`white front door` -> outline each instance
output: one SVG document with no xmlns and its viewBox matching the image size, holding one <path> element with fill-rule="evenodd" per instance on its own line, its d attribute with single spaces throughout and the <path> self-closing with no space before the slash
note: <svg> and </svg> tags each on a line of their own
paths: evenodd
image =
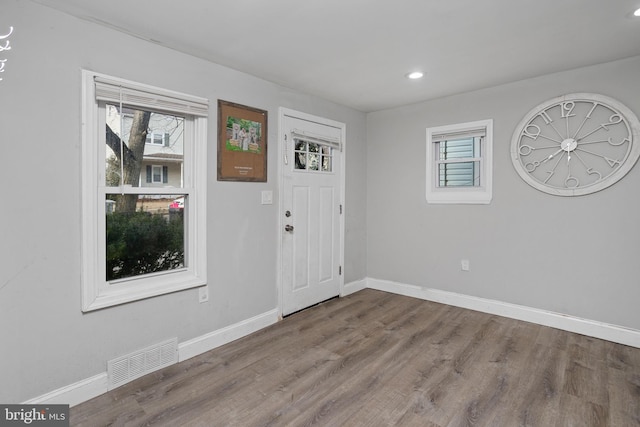
<svg viewBox="0 0 640 427">
<path fill-rule="evenodd" d="M 281 259 L 282 301 L 283 315 L 287 315 L 335 296 L 339 295 L 342 283 L 343 224 L 342 217 L 342 168 L 345 124 L 285 109 L 280 110 L 281 127 L 280 132 L 282 177 L 281 196 Z"/>
</svg>

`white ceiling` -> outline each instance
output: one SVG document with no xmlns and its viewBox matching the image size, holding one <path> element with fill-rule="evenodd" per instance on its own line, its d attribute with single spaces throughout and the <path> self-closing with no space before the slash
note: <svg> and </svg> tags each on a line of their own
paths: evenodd
<svg viewBox="0 0 640 427">
<path fill-rule="evenodd" d="M 640 0 L 182 0 L 33 0 L 39 3 L 183 52 L 298 90 L 367 112 L 408 104 L 574 68 L 640 55 L 640 18 L 632 18 L 631 13 L 640 6 Z M 420 81 L 410 81 L 403 76 L 412 70 L 422 70 L 427 74 Z"/>
</svg>

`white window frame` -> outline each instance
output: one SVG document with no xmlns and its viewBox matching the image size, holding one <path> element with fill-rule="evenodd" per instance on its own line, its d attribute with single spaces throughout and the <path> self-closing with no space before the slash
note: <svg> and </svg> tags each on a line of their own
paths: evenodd
<svg viewBox="0 0 640 427">
<path fill-rule="evenodd" d="M 493 139 L 493 119 L 484 120 L 426 128 L 426 199 L 428 203 L 443 204 L 489 204 L 492 199 L 492 175 Z M 472 133 L 476 131 L 484 131 L 485 135 L 481 144 L 480 157 L 466 160 L 480 161 L 480 186 L 459 186 L 439 187 L 438 170 L 439 159 L 436 153 L 438 147 L 437 136 L 445 134 L 457 134 Z"/>
<path fill-rule="evenodd" d="M 82 310 L 86 312 L 181 290 L 207 285 L 206 223 L 207 143 L 208 100 L 89 71 L 82 69 Z M 110 88 L 114 89 L 124 104 L 185 117 L 184 184 L 182 188 L 166 188 L 167 194 L 187 196 L 187 204 L 185 214 L 185 256 L 186 264 L 184 268 L 107 282 L 106 278 L 105 193 L 105 114 L 102 100 L 114 95 Z M 153 194 L 158 190 L 140 187 L 121 186 L 121 192 L 131 194 Z M 142 95 L 142 100 L 136 101 L 138 95 Z M 98 90 L 96 81 L 100 83 Z"/>
</svg>

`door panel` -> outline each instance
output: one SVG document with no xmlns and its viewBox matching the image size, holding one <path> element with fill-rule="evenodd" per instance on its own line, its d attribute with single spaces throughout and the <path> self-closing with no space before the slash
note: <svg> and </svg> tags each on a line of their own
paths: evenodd
<svg viewBox="0 0 640 427">
<path fill-rule="evenodd" d="M 282 166 L 282 219 L 284 226 L 282 230 L 282 280 L 283 314 L 286 315 L 340 294 L 341 278 L 339 273 L 343 239 L 340 220 L 341 184 L 341 169 L 342 153 L 338 147 L 323 145 L 323 137 L 328 141 L 342 140 L 344 128 L 284 114 L 282 134 L 284 140 Z M 306 135 L 313 135 L 307 141 Z"/>
<path fill-rule="evenodd" d="M 309 216 L 310 211 L 309 206 L 309 195 L 310 189 L 307 187 L 293 187 L 293 198 L 292 207 L 294 232 L 292 236 L 292 253 L 295 258 L 293 263 L 294 275 L 293 289 L 296 290 L 309 287 L 309 268 L 308 261 L 310 256 L 309 251 L 309 223 L 311 220 Z"/>
<path fill-rule="evenodd" d="M 319 229 L 319 276 L 320 282 L 325 282 L 334 278 L 334 273 L 337 273 L 337 269 L 333 262 L 335 258 L 335 246 L 333 240 L 335 223 L 334 222 L 334 214 L 337 208 L 334 203 L 335 197 L 335 189 L 331 187 L 324 187 L 319 190 L 319 199 L 320 203 L 319 214 L 320 218 L 318 223 Z"/>
</svg>

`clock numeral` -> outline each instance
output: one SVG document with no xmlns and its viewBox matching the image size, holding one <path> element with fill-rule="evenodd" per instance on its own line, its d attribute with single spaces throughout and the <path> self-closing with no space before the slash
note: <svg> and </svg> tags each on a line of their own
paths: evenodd
<svg viewBox="0 0 640 427">
<path fill-rule="evenodd" d="M 570 175 L 565 179 L 565 187 L 570 188 L 577 188 L 580 184 L 579 180 L 575 177 Z"/>
<path fill-rule="evenodd" d="M 533 161 L 535 162 L 530 162 L 525 164 L 525 170 L 530 173 L 534 172 L 540 165 L 542 163 L 539 161 Z"/>
<path fill-rule="evenodd" d="M 540 112 L 539 116 L 544 120 L 547 125 L 554 121 L 553 120 L 548 114 L 545 109 L 545 111 Z"/>
<path fill-rule="evenodd" d="M 612 138 L 608 138 L 608 143 L 613 146 L 619 146 L 625 143 L 626 142 L 630 142 L 630 139 L 627 137 L 626 137 L 619 143 L 614 143 Z"/>
<path fill-rule="evenodd" d="M 566 118 L 575 116 L 575 114 L 571 114 L 574 108 L 575 108 L 575 104 L 572 100 L 567 102 L 563 102 L 561 105 L 561 114 L 562 118 Z"/>
<path fill-rule="evenodd" d="M 12 34 L 14 29 L 13 26 L 10 26 L 9 28 L 9 32 L 7 34 L 0 36 L 0 40 L 4 39 L 8 37 Z"/>
<path fill-rule="evenodd" d="M 534 124 L 530 124 L 525 127 L 526 128 L 522 131 L 523 135 L 533 139 L 536 140 L 541 133 L 541 131 L 540 127 Z M 534 129 L 534 131 L 531 131 L 530 128 Z"/>
<path fill-rule="evenodd" d="M 605 123 L 600 125 L 600 127 L 608 131 L 608 127 L 617 124 L 621 123 L 623 119 L 622 118 L 620 114 L 613 114 L 609 119 L 609 123 Z"/>
<path fill-rule="evenodd" d="M 586 170 L 587 174 L 592 175 L 598 175 L 598 181 L 602 180 L 602 175 L 601 173 L 597 171 L 592 168 L 589 168 Z"/>
<path fill-rule="evenodd" d="M 545 184 L 549 181 L 554 174 L 554 171 L 547 171 L 545 172 L 549 175 L 548 176 L 544 181 Z"/>
<path fill-rule="evenodd" d="M 535 148 L 531 146 L 525 144 L 521 144 L 519 148 L 519 154 L 523 156 L 527 156 L 531 154 Z"/>
<path fill-rule="evenodd" d="M 593 106 L 589 112 L 585 117 L 589 119 L 591 118 L 591 115 L 596 108 L 600 104 L 596 102 L 593 102 Z"/>
<path fill-rule="evenodd" d="M 621 161 L 613 159 L 607 158 L 609 157 L 604 157 L 607 162 L 610 166 L 610 167 L 614 168 L 620 165 L 621 163 Z"/>
</svg>

